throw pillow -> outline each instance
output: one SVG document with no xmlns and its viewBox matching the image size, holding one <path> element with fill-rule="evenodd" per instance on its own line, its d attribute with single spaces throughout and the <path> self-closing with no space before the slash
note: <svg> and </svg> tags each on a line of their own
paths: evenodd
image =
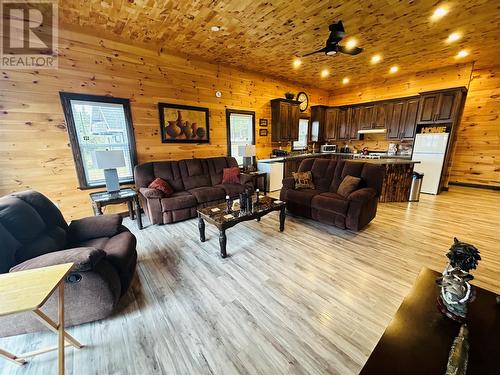
<svg viewBox="0 0 500 375">
<path fill-rule="evenodd" d="M 346 175 L 340 185 L 337 191 L 337 193 L 345 198 L 347 198 L 353 191 L 357 190 L 358 187 L 361 181 L 361 178 L 348 175 Z"/>
<path fill-rule="evenodd" d="M 232 167 L 228 168 L 223 168 L 223 173 L 222 184 L 240 184 L 240 168 L 238 167 Z"/>
<path fill-rule="evenodd" d="M 159 177 L 149 184 L 148 188 L 155 189 L 159 190 L 159 191 L 163 192 L 164 196 L 167 197 L 171 196 L 174 192 L 172 188 L 168 183 L 168 182 Z"/>
<path fill-rule="evenodd" d="M 306 171 L 308 172 L 293 172 L 292 174 L 295 181 L 295 189 L 315 189 L 314 183 L 313 183 L 312 179 L 312 175 L 310 171 Z"/>
</svg>

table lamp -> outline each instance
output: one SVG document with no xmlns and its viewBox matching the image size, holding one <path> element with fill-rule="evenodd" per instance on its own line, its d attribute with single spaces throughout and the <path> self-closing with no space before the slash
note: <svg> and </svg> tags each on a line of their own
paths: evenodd
<svg viewBox="0 0 500 375">
<path fill-rule="evenodd" d="M 256 155 L 256 146 L 254 145 L 243 145 L 238 147 L 238 155 L 243 157 L 243 168 L 246 172 L 247 171 L 249 166 L 253 165 L 253 159 Z"/>
<path fill-rule="evenodd" d="M 97 151 L 97 149 L 94 153 L 94 167 L 100 169 L 104 169 L 104 175 L 106 184 L 106 188 L 109 194 L 120 190 L 118 174 L 116 168 L 122 167 L 126 165 L 125 162 L 123 151 L 119 150 L 115 150 Z"/>
</svg>

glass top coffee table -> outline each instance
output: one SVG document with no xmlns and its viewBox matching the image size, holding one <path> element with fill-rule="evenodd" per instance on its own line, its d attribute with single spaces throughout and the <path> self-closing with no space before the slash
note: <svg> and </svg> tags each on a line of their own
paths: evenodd
<svg viewBox="0 0 500 375">
<path fill-rule="evenodd" d="M 252 220 L 260 221 L 260 218 L 274 211 L 280 211 L 279 218 L 280 224 L 279 228 L 281 232 L 284 231 L 286 203 L 270 197 L 265 196 L 259 198 L 259 203 L 253 202 L 253 211 L 246 213 L 236 210 L 228 213 L 226 203 L 206 207 L 198 210 L 198 225 L 200 236 L 200 241 L 205 243 L 205 221 L 215 226 L 219 229 L 219 237 L 220 249 L 222 258 L 226 258 L 227 254 L 226 249 L 227 238 L 225 233 L 226 229 L 230 228 L 241 222 Z"/>
</svg>

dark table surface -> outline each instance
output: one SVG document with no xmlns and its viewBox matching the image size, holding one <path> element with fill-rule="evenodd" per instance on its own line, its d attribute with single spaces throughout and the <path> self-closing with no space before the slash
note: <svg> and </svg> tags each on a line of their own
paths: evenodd
<svg viewBox="0 0 500 375">
<path fill-rule="evenodd" d="M 453 341 L 459 332 L 460 324 L 445 317 L 437 310 L 436 299 L 439 291 L 435 281 L 440 273 L 424 268 L 420 273 L 412 289 L 406 297 L 376 346 L 362 370 L 360 374 L 445 374 L 449 352 Z M 469 339 L 470 347 L 467 374 L 500 374 L 500 309 L 496 303 L 496 294 L 481 288 L 475 287 L 477 293 L 476 298 L 469 306 L 468 317 Z"/>
</svg>

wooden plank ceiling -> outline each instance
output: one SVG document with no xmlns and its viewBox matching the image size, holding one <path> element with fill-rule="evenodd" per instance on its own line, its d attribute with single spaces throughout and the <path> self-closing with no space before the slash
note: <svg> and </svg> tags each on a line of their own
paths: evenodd
<svg viewBox="0 0 500 375">
<path fill-rule="evenodd" d="M 80 29 L 88 33 L 111 37 L 139 45 L 149 45 L 168 53 L 182 54 L 213 62 L 229 65 L 331 90 L 342 85 L 342 78 L 349 77 L 351 85 L 390 77 L 389 68 L 396 64 L 400 69 L 397 74 L 412 73 L 474 60 L 478 66 L 493 66 L 499 59 L 500 20 L 499 1 L 477 0 L 442 2 L 431 0 L 410 1 L 392 0 L 369 1 L 365 0 L 335 1 L 301 0 L 254 0 L 212 1 L 192 0 L 188 1 L 154 0 L 60 0 L 61 22 L 63 26 Z M 294 58 L 323 47 L 328 35 L 328 24 L 342 19 L 347 33 L 345 41 L 352 36 L 365 51 L 357 56 L 338 55 L 330 57 L 320 54 L 302 59 L 302 65 L 297 69 L 291 68 Z M 439 20 L 433 21 L 429 18 L 439 5 L 447 6 L 449 13 Z M 463 38 L 448 45 L 445 41 L 451 32 L 460 32 Z M 383 61 L 372 66 L 370 59 L 373 54 L 381 54 Z M 462 49 L 466 49 L 470 55 L 458 60 L 454 56 Z M 326 78 L 320 78 L 320 72 L 327 68 L 331 74 Z M 221 31 L 213 33 L 210 29 L 214 25 L 221 26 Z"/>
</svg>

